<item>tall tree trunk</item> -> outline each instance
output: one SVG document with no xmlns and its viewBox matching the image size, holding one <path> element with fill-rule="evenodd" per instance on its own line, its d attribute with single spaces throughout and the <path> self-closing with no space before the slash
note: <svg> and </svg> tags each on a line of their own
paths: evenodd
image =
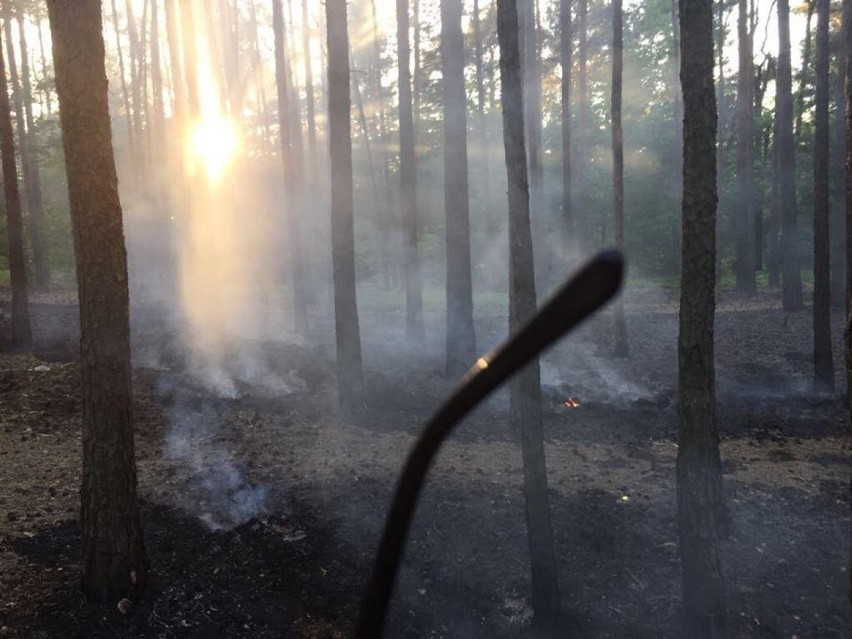
<svg viewBox="0 0 852 639">
<path fill-rule="evenodd" d="M 381 171 L 385 190 L 384 197 L 376 200 L 377 212 L 380 228 L 378 237 L 382 280 L 385 287 L 390 288 L 392 282 L 398 282 L 393 269 L 391 256 L 393 220 L 391 203 L 394 196 L 390 169 L 388 165 L 386 116 L 385 109 L 385 92 L 382 85 L 383 64 L 381 54 L 381 41 L 379 31 L 379 23 L 376 4 L 376 0 L 370 0 L 373 55 L 372 68 L 372 85 L 371 90 L 373 98 L 377 103 L 376 116 L 379 134 L 379 154 Z"/>
<path fill-rule="evenodd" d="M 172 82 L 172 100 L 175 119 L 180 123 L 183 119 L 185 110 L 187 105 L 186 84 L 182 67 L 179 39 L 179 28 L 175 5 L 180 0 L 164 0 L 165 6 L 167 39 Z"/>
<path fill-rule="evenodd" d="M 147 161 L 152 146 L 151 133 L 151 121 L 148 94 L 148 80 L 147 39 L 148 9 L 151 0 L 144 0 L 141 21 L 141 26 L 138 57 L 138 80 L 140 87 L 140 102 L 141 110 L 139 122 L 146 143 L 142 145 L 143 153 L 143 161 Z"/>
<path fill-rule="evenodd" d="M 470 238 L 466 101 L 464 69 L 465 64 L 464 37 L 462 30 L 462 0 L 441 0 L 441 54 L 444 97 L 444 199 L 446 226 L 446 295 L 447 303 L 446 326 L 446 374 L 457 377 L 467 371 L 475 360 L 475 337 L 473 319 Z"/>
<path fill-rule="evenodd" d="M 9 265 L 11 285 L 11 345 L 17 349 L 28 349 L 32 342 L 32 337 L 28 310 L 26 260 L 24 244 L 22 215 L 15 152 L 14 134 L 13 130 L 7 84 L 3 82 L 0 88 L 0 154 L 2 161 L 3 182 L 6 210 L 6 220 L 9 248 Z M 6 74 L 2 42 L 0 42 L 0 77 L 5 79 Z"/>
<path fill-rule="evenodd" d="M 587 22 L 588 6 L 588 0 L 578 0 L 578 41 L 577 116 L 575 142 L 576 148 L 573 165 L 574 171 L 574 187 L 573 191 L 577 210 L 582 215 L 589 216 L 587 190 L 589 139 L 589 127 L 588 64 L 588 26 Z M 584 239 L 579 229 L 580 219 L 577 219 L 578 233 L 578 244 L 582 247 Z"/>
<path fill-rule="evenodd" d="M 620 251 L 624 251 L 624 152 L 622 118 L 623 40 L 623 19 L 622 0 L 613 0 L 613 47 L 611 109 L 613 168 L 614 226 L 616 244 Z M 614 352 L 617 357 L 626 357 L 629 351 L 628 347 L 626 321 L 623 295 L 619 297 L 615 304 L 614 319 Z"/>
<path fill-rule="evenodd" d="M 404 228 L 404 249 L 403 254 L 406 295 L 406 326 L 408 338 L 422 337 L 424 331 L 423 324 L 422 287 L 418 254 L 417 185 L 414 128 L 411 88 L 409 32 L 408 0 L 396 0 L 399 86 L 400 167 L 402 207 L 402 220 Z"/>
<path fill-rule="evenodd" d="M 162 134 L 162 129 L 164 121 L 163 84 L 160 57 L 159 16 L 159 0 L 151 0 L 151 24 L 150 37 L 151 59 L 151 73 L 153 97 L 153 110 L 154 116 L 152 120 L 153 128 L 155 129 L 158 136 Z"/>
<path fill-rule="evenodd" d="M 241 116 L 243 99 L 239 63 L 239 35 L 238 31 L 239 15 L 238 4 L 232 9 L 230 5 L 230 0 L 219 0 L 219 13 L 220 17 L 219 34 L 222 45 L 222 54 L 224 58 L 224 68 L 230 112 L 237 119 Z"/>
<path fill-rule="evenodd" d="M 754 272 L 754 129 L 752 107 L 754 103 L 752 81 L 752 47 L 749 25 L 748 0 L 739 0 L 739 18 L 737 25 L 739 36 L 739 75 L 737 95 L 737 186 L 738 190 L 736 258 L 737 291 L 750 296 L 758 292 Z"/>
<path fill-rule="evenodd" d="M 845 164 L 845 138 L 844 115 L 845 91 L 844 85 L 845 77 L 844 67 L 846 42 L 845 33 L 849 26 L 843 21 L 840 27 L 840 38 L 836 45 L 837 72 L 831 74 L 832 93 L 835 109 L 832 123 L 830 156 L 831 168 L 831 201 L 830 242 L 831 259 L 830 290 L 831 306 L 838 308 L 845 308 L 846 271 L 845 240 L 846 233 L 844 204 L 845 192 L 844 178 Z"/>
<path fill-rule="evenodd" d="M 290 266 L 290 280 L 293 299 L 293 308 L 295 327 L 298 333 L 303 336 L 307 334 L 308 325 L 306 281 L 303 256 L 300 217 L 303 192 L 301 159 L 295 147 L 290 114 L 290 91 L 285 47 L 283 13 L 280 0 L 272 0 L 276 79 L 278 98 L 278 120 L 286 199 L 286 212 Z"/>
<path fill-rule="evenodd" d="M 724 590 L 718 544 L 720 518 L 723 514 L 722 477 L 715 409 L 714 326 L 716 179 L 715 153 L 717 120 L 713 73 L 713 6 L 711 0 L 680 0 L 680 25 L 682 37 L 681 79 L 684 105 L 684 142 L 682 218 L 683 246 L 679 343 L 679 422 L 677 468 L 678 523 L 684 588 L 685 636 L 701 639 L 717 639 L 726 637 Z"/>
<path fill-rule="evenodd" d="M 413 46 L 414 67 L 413 78 L 413 118 L 415 129 L 415 137 L 421 122 L 421 107 L 423 87 L 423 75 L 421 41 L 420 0 L 413 0 L 413 33 L 414 37 Z M 399 3 L 396 8 L 399 12 Z"/>
<path fill-rule="evenodd" d="M 188 112 L 188 117 L 193 118 L 198 117 L 200 110 L 198 83 L 197 48 L 195 21 L 193 5 L 193 0 L 177 0 L 180 4 L 180 20 L 184 67 L 184 78 L 186 85 Z"/>
<path fill-rule="evenodd" d="M 811 64 L 812 38 L 812 21 L 815 5 L 815 0 L 806 0 L 807 10 L 806 26 L 804 40 L 804 48 L 796 114 L 795 129 L 794 135 L 796 140 L 800 140 L 803 120 L 805 96 Z"/>
<path fill-rule="evenodd" d="M 534 245 L 536 249 L 538 282 L 543 282 L 550 277 L 552 268 L 551 261 L 548 257 L 550 253 L 547 243 L 549 234 L 544 216 L 544 193 L 542 155 L 541 74 L 538 53 L 534 0 L 518 0 L 520 36 L 522 47 L 521 59 L 524 87 L 524 112 L 528 154 L 529 170 L 530 212 Z"/>
<path fill-rule="evenodd" d="M 301 8 L 302 12 L 302 39 L 305 73 L 306 97 L 307 130 L 308 138 L 308 159 L 312 177 L 316 177 L 317 165 L 317 150 L 315 104 L 313 72 L 313 58 L 311 54 L 310 39 L 310 31 L 308 21 L 308 0 L 302 0 Z"/>
<path fill-rule="evenodd" d="M 133 110 L 133 118 L 136 159 L 140 156 L 143 145 L 142 138 L 142 107 L 141 84 L 140 79 L 144 65 L 144 61 L 140 59 L 140 42 L 133 10 L 132 0 L 125 0 L 125 7 L 130 48 L 130 88 Z"/>
<path fill-rule="evenodd" d="M 374 201 L 378 202 L 379 198 L 378 183 L 369 130 L 369 126 L 367 120 L 359 81 L 356 73 L 353 79 L 350 73 L 350 84 L 354 88 L 356 109 L 358 116 L 359 125 L 364 143 L 364 154 L 367 162 Z"/>
<path fill-rule="evenodd" d="M 571 87 L 573 72 L 573 55 L 572 0 L 560 0 L 559 9 L 561 82 L 560 89 L 561 103 L 562 181 L 562 204 L 563 224 L 567 237 L 562 247 L 573 253 L 577 250 L 576 237 L 576 223 L 573 210 L 572 195 L 571 122 L 572 117 L 571 100 L 572 100 Z"/>
<path fill-rule="evenodd" d="M 533 251 L 530 220 L 525 139 L 518 17 L 516 0 L 497 0 L 504 141 L 508 188 L 510 270 L 510 330 L 515 330 L 535 313 L 536 303 Z M 510 418 L 513 428 L 521 432 L 524 480 L 524 491 L 530 555 L 534 623 L 551 632 L 555 632 L 559 617 L 560 603 L 555 549 L 547 493 L 547 478 L 542 426 L 542 410 L 539 361 L 535 359 L 512 379 L 510 386 Z"/>
<path fill-rule="evenodd" d="M 846 300 L 845 361 L 847 377 L 847 409 L 852 416 L 852 27 L 852 0 L 842 0 L 843 22 L 847 27 L 844 31 L 845 57 L 843 64 L 845 72 L 845 109 L 844 126 L 846 142 L 845 157 L 845 206 L 846 228 L 845 244 L 846 260 Z M 852 551 L 850 557 L 847 572 L 849 579 L 847 596 L 849 604 L 852 605 Z M 850 490 L 852 490 L 852 478 L 850 478 Z M 850 544 L 852 544 L 852 533 L 850 533 Z"/>
<path fill-rule="evenodd" d="M 755 261 L 754 242 L 755 210 L 753 169 L 754 165 L 753 148 L 753 61 L 747 0 L 739 0 L 738 36 L 739 40 L 739 70 L 737 104 L 737 171 L 738 197 L 736 233 L 736 291 L 750 296 L 756 294 Z"/>
<path fill-rule="evenodd" d="M 270 119 L 267 112 L 267 102 L 264 84 L 263 63 L 260 51 L 259 36 L 259 27 L 257 19 L 255 3 L 251 0 L 249 2 L 249 13 L 252 35 L 252 47 L 253 53 L 252 57 L 253 73 L 256 86 L 257 98 L 257 105 L 264 144 L 265 147 L 269 139 L 269 135 L 268 128 Z M 320 75 L 324 78 L 324 73 Z"/>
<path fill-rule="evenodd" d="M 674 202 L 680 202 L 682 198 L 682 178 L 683 136 L 683 103 L 679 77 L 680 65 L 680 30 L 678 22 L 678 0 L 671 0 L 670 7 L 673 46 L 672 51 L 673 64 L 671 81 L 672 85 L 675 119 L 675 165 Z"/>
<path fill-rule="evenodd" d="M 36 22 L 39 46 L 42 75 L 41 82 L 43 89 L 44 106 L 48 115 L 52 115 L 52 101 L 51 97 L 52 73 L 49 72 L 46 57 L 42 25 L 42 21 L 40 17 L 36 17 L 35 22 Z"/>
<path fill-rule="evenodd" d="M 782 280 L 783 287 L 782 302 L 785 310 L 800 310 L 803 306 L 803 295 L 798 252 L 796 173 L 796 151 L 793 130 L 793 109 L 791 60 L 789 18 L 789 0 L 778 0 L 779 50 L 778 71 L 776 83 L 777 95 L 776 99 L 777 155 L 778 170 L 779 208 L 782 227 L 781 236 L 781 246 L 783 275 Z"/>
<path fill-rule="evenodd" d="M 352 158 L 351 144 L 349 48 L 346 9 L 346 0 L 326 0 L 328 64 L 329 118 L 329 144 L 331 164 L 331 207 L 335 321 L 337 344 L 337 366 L 341 408 L 348 414 L 356 409 L 362 381 L 361 352 L 356 293 L 354 247 Z"/>
<path fill-rule="evenodd" d="M 126 77 L 122 42 L 119 27 L 117 6 L 116 5 L 116 0 L 111 0 L 112 16 L 112 20 L 116 43 L 116 50 L 118 54 L 119 72 L 126 119 L 127 133 L 131 156 L 135 157 L 135 131 L 134 114 L 132 106 Z"/>
<path fill-rule="evenodd" d="M 728 156 L 724 135 L 727 130 L 727 101 L 724 57 L 725 33 L 725 2 L 715 2 L 718 9 L 717 23 L 715 28 L 716 40 L 716 50 L 718 57 L 718 70 L 719 80 L 717 92 L 717 111 L 721 111 L 717 124 L 719 140 L 717 146 L 717 194 L 721 192 L 722 182 L 727 172 Z M 721 282 L 722 270 L 723 241 L 721 229 L 721 216 L 717 210 L 715 231 L 716 239 L 716 254 L 715 275 L 717 283 Z"/>
<path fill-rule="evenodd" d="M 22 12 L 20 8 L 16 9 L 21 49 L 21 81 L 19 81 L 12 37 L 12 9 L 9 0 L 3 0 L 6 42 L 9 61 L 9 74 L 11 81 L 15 111 L 21 161 L 23 171 L 29 228 L 36 288 L 45 288 L 50 280 L 42 239 L 44 216 L 40 173 L 33 150 L 34 123 L 32 109 L 28 59 L 27 55 Z"/>
<path fill-rule="evenodd" d="M 776 115 L 772 124 L 772 141 L 770 157 L 771 166 L 770 173 L 770 197 L 771 227 L 769 231 L 767 248 L 768 252 L 768 284 L 770 288 L 779 288 L 781 284 L 781 239 L 782 225 L 780 209 L 780 196 L 778 138 L 778 119 Z M 777 78 L 776 80 L 776 92 L 777 90 Z"/>
<path fill-rule="evenodd" d="M 814 336 L 814 384 L 817 389 L 834 390 L 834 373 L 831 346 L 830 303 L 829 197 L 828 175 L 829 171 L 829 132 L 828 128 L 829 86 L 829 0 L 816 0 L 817 25 L 816 42 L 816 96 L 814 162 L 814 293 L 813 314 Z"/>
<path fill-rule="evenodd" d="M 80 526 L 83 546 L 82 558 L 83 590 L 92 598 L 114 602 L 123 597 L 134 599 L 146 582 L 146 567 L 138 509 L 134 449 L 127 265 L 117 181 L 111 138 L 100 0 L 48 0 L 57 88 L 74 239 L 80 307 L 83 426 L 83 452 Z"/>
<path fill-rule="evenodd" d="M 485 115 L 486 96 L 484 71 L 483 66 L 483 43 L 479 0 L 474 0 L 472 18 L 474 45 L 474 56 L 476 87 L 476 137 L 480 150 L 478 154 L 480 178 L 482 189 L 482 202 L 486 223 L 486 231 L 489 238 L 493 237 L 497 231 L 498 220 L 493 199 L 489 159 L 490 155 L 490 146 L 487 122 Z"/>
</svg>

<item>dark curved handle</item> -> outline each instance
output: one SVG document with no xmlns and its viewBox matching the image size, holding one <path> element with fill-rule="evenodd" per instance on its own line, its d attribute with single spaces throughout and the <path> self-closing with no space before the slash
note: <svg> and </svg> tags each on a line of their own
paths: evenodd
<svg viewBox="0 0 852 639">
<path fill-rule="evenodd" d="M 458 422 L 482 400 L 534 357 L 599 309 L 617 293 L 622 282 L 624 268 L 622 256 L 617 251 L 606 251 L 598 255 L 548 301 L 534 317 L 494 352 L 477 360 L 460 386 L 427 424 L 409 456 L 400 478 L 387 520 L 371 578 L 362 607 L 356 633 L 356 639 L 373 639 L 381 636 L 389 602 L 413 514 L 430 465 L 442 443 Z"/>
</svg>

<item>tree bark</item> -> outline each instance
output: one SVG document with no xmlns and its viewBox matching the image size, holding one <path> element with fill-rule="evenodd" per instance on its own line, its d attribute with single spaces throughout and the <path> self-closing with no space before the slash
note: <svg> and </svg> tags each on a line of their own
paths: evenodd
<svg viewBox="0 0 852 639">
<path fill-rule="evenodd" d="M 814 161 L 814 293 L 813 314 L 814 336 L 814 384 L 817 389 L 834 390 L 834 372 L 831 345 L 830 300 L 829 195 L 828 175 L 829 171 L 829 132 L 828 128 L 829 86 L 829 0 L 816 0 L 817 25 L 816 42 L 816 95 Z"/>
<path fill-rule="evenodd" d="M 779 201 L 778 203 L 782 227 L 781 242 L 782 264 L 782 302 L 785 310 L 800 310 L 803 306 L 803 295 L 798 252 L 796 173 L 796 151 L 793 130 L 793 113 L 792 80 L 789 20 L 789 0 L 778 0 L 779 52 L 776 105 L 777 149 Z"/>
<path fill-rule="evenodd" d="M 349 45 L 347 26 L 346 0 L 326 0 L 328 63 L 329 143 L 331 166 L 331 210 L 335 321 L 337 350 L 337 367 L 341 409 L 349 415 L 356 410 L 361 392 L 362 376 L 361 348 L 356 293 L 354 247 L 352 157 L 351 147 Z"/>
<path fill-rule="evenodd" d="M 479 0 L 474 0 L 473 7 L 472 21 L 474 45 L 474 58 L 476 85 L 476 123 L 477 141 L 480 147 L 478 163 L 482 188 L 482 203 L 486 224 L 486 231 L 489 238 L 493 237 L 497 232 L 498 218 L 493 201 L 489 158 L 490 154 L 490 148 L 488 129 L 485 113 L 486 100 L 485 75 L 483 65 L 483 49 L 482 32 Z"/>
<path fill-rule="evenodd" d="M 753 59 L 747 0 L 739 0 L 738 36 L 739 40 L 739 70 L 737 104 L 737 160 L 738 208 L 736 220 L 736 288 L 738 292 L 751 296 L 756 294 L 754 237 L 755 223 L 755 204 L 753 171 L 754 167 L 753 110 Z"/>
<path fill-rule="evenodd" d="M 308 138 L 308 157 L 312 175 L 316 177 L 317 165 L 317 146 L 313 68 L 313 58 L 311 54 L 310 43 L 311 39 L 308 21 L 308 0 L 302 0 L 301 8 L 302 22 L 302 39 L 305 73 L 306 97 L 307 130 Z"/>
<path fill-rule="evenodd" d="M 577 114 L 575 141 L 575 151 L 573 164 L 574 174 L 573 191 L 576 208 L 580 215 L 588 216 L 587 180 L 588 168 L 589 134 L 588 57 L 588 26 L 587 22 L 588 6 L 588 0 L 578 0 L 578 23 Z M 579 228 L 582 220 L 577 217 L 578 237 L 578 245 L 582 248 L 584 238 Z"/>
<path fill-rule="evenodd" d="M 167 40 L 171 73 L 173 110 L 175 119 L 180 123 L 183 119 L 187 105 L 186 84 L 183 71 L 180 51 L 178 18 L 176 13 L 175 4 L 178 0 L 164 0 L 165 6 Z"/>
<path fill-rule="evenodd" d="M 294 142 L 290 104 L 291 99 L 288 78 L 283 16 L 281 0 L 272 0 L 276 79 L 278 99 L 278 119 L 280 134 L 280 141 L 286 199 L 286 216 L 287 224 L 291 290 L 293 297 L 293 312 L 296 331 L 303 336 L 307 334 L 308 324 L 306 281 L 302 248 L 301 226 L 299 217 L 303 195 L 302 159 Z"/>
<path fill-rule="evenodd" d="M 404 247 L 403 254 L 406 296 L 406 330 L 408 338 L 419 338 L 424 334 L 423 319 L 422 286 L 418 254 L 417 185 L 414 126 L 412 105 L 410 61 L 408 0 L 396 0 L 398 55 L 399 93 L 400 163 L 402 210 L 402 220 L 404 228 Z"/>
<path fill-rule="evenodd" d="M 134 450 L 127 266 L 116 172 L 112 150 L 100 0 L 48 0 L 48 8 L 53 40 L 53 52 L 74 239 L 80 307 L 83 410 L 83 461 L 80 523 L 83 546 L 82 558 L 83 590 L 90 598 L 115 602 L 122 597 L 134 599 L 146 582 L 146 567 L 138 509 Z"/>
<path fill-rule="evenodd" d="M 552 268 L 548 243 L 548 226 L 544 217 L 544 193 L 542 155 L 541 72 L 538 52 L 535 13 L 535 0 L 518 0 L 519 22 L 521 46 L 521 59 L 523 78 L 525 127 L 527 136 L 530 212 L 534 246 L 536 250 L 536 271 L 539 277 L 538 282 L 544 282 L 546 277 L 550 276 Z"/>
<path fill-rule="evenodd" d="M 530 221 L 526 150 L 524 142 L 524 119 L 517 5 L 515 0 L 497 0 L 500 53 L 504 142 L 508 187 L 510 267 L 510 330 L 515 330 L 535 313 L 536 303 L 533 250 Z M 532 596 L 535 624 L 555 634 L 560 613 L 560 600 L 555 549 L 547 493 L 547 477 L 542 428 L 542 412 L 539 363 L 537 358 L 514 377 L 510 385 L 510 418 L 512 426 L 521 432 L 525 503 L 531 566 Z"/>
<path fill-rule="evenodd" d="M 804 48 L 797 104 L 795 128 L 794 134 L 796 140 L 800 140 L 804 113 L 805 110 L 804 103 L 809 71 L 811 66 L 812 36 L 812 31 L 811 27 L 815 4 L 814 0 L 806 0 L 807 10 L 806 26 L 804 40 Z"/>
<path fill-rule="evenodd" d="M 844 336 L 845 346 L 845 361 L 847 377 L 847 410 L 852 417 L 852 27 L 852 0 L 842 0 L 843 22 L 847 27 L 844 31 L 846 57 L 843 63 L 845 74 L 844 92 L 845 96 L 844 126 L 846 143 L 845 156 L 845 206 L 846 228 L 845 242 L 846 262 L 846 328 Z M 849 605 L 852 605 L 852 551 L 850 556 L 847 572 L 849 579 L 847 596 Z M 850 477 L 850 491 L 852 491 L 852 477 Z M 850 536 L 850 547 L 852 547 L 852 530 Z"/>
<path fill-rule="evenodd" d="M 444 91 L 444 199 L 446 226 L 446 295 L 447 303 L 446 326 L 446 373 L 450 376 L 459 376 L 468 370 L 476 358 L 471 271 L 469 195 L 466 102 L 464 68 L 465 64 L 464 37 L 462 30 L 462 0 L 441 0 L 441 55 Z"/>
<path fill-rule="evenodd" d="M 0 89 L 0 155 L 2 159 L 3 185 L 6 208 L 6 217 L 9 248 L 9 265 L 11 285 L 11 347 L 24 350 L 30 347 L 32 338 L 28 309 L 26 259 L 24 244 L 22 215 L 16 162 L 14 136 L 7 85 L 4 80 Z M 0 78 L 6 79 L 4 55 L 0 42 Z"/>
<path fill-rule="evenodd" d="M 717 201 L 715 154 L 717 120 L 713 73 L 713 6 L 711 0 L 680 0 L 680 25 L 682 37 L 681 82 L 683 88 L 684 114 L 683 198 L 682 205 L 683 247 L 679 344 L 679 421 L 677 470 L 678 523 L 684 587 L 685 636 L 712 639 L 726 637 L 724 589 L 718 545 L 719 529 L 724 523 L 721 468 L 715 408 L 714 337 L 715 242 L 714 237 Z"/>
<path fill-rule="evenodd" d="M 845 229 L 845 187 L 844 183 L 845 161 L 845 129 L 844 124 L 845 84 L 845 68 L 844 68 L 846 41 L 845 33 L 849 27 L 847 22 L 841 22 L 839 37 L 834 54 L 837 60 L 836 73 L 832 68 L 831 77 L 831 92 L 835 108 L 830 129 L 831 141 L 830 146 L 831 178 L 830 235 L 831 239 L 830 246 L 831 257 L 830 264 L 830 297 L 832 308 L 845 308 L 846 278 Z"/>
<path fill-rule="evenodd" d="M 572 0 L 560 0 L 559 9 L 561 82 L 560 87 L 561 104 L 562 182 L 562 203 L 563 225 L 567 237 L 563 243 L 563 248 L 569 249 L 569 253 L 574 253 L 578 248 L 576 241 L 576 223 L 574 216 L 572 197 L 572 187 L 571 126 L 572 115 L 571 102 L 572 98 L 571 87 L 573 72 L 573 49 Z"/>
<path fill-rule="evenodd" d="M 17 128 L 20 155 L 24 178 L 24 186 L 28 217 L 28 224 L 36 288 L 43 288 L 47 286 L 50 278 L 43 246 L 42 235 L 44 216 L 40 174 L 33 152 L 33 132 L 34 126 L 29 78 L 29 66 L 24 33 L 22 12 L 19 7 L 15 12 L 18 21 L 21 49 L 22 78 L 19 80 L 12 37 L 12 8 L 9 0 L 4 0 L 3 4 L 9 76 L 11 80 L 13 101 L 16 115 L 15 119 Z"/>
<path fill-rule="evenodd" d="M 623 36 L 623 19 L 622 0 L 613 0 L 613 48 L 611 110 L 613 166 L 614 228 L 616 245 L 620 251 L 624 251 L 624 154 L 622 116 Z M 623 296 L 619 296 L 614 308 L 614 352 L 617 357 L 625 357 L 629 354 L 625 312 Z"/>
<path fill-rule="evenodd" d="M 123 49 L 119 27 L 117 7 L 116 0 L 111 0 L 113 30 L 114 28 L 116 49 L 118 56 L 120 79 L 123 99 L 125 111 L 128 141 L 132 156 L 135 156 L 135 133 L 134 114 L 131 102 L 130 95 L 126 78 Z"/>
<path fill-rule="evenodd" d="M 180 8 L 180 20 L 184 67 L 184 78 L 186 85 L 186 90 L 188 110 L 188 117 L 193 118 L 198 117 L 200 110 L 198 83 L 197 49 L 193 0 L 178 0 Z"/>
<path fill-rule="evenodd" d="M 160 57 L 159 16 L 159 0 L 151 0 L 151 22 L 150 37 L 151 59 L 151 73 L 153 97 L 153 111 L 154 115 L 152 124 L 158 136 L 162 134 L 165 115 L 164 111 L 162 71 Z"/>
</svg>

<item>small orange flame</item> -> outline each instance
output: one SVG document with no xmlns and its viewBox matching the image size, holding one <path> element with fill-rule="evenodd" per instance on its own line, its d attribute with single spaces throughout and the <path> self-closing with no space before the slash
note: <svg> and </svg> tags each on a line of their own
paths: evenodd
<svg viewBox="0 0 852 639">
<path fill-rule="evenodd" d="M 569 398 L 563 402 L 563 406 L 573 409 L 578 408 L 582 405 L 580 403 L 577 399 L 573 398 Z"/>
</svg>

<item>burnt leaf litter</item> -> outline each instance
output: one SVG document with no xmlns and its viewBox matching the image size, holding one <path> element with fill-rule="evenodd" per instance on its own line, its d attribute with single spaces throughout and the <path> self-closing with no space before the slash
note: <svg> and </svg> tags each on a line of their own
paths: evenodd
<svg viewBox="0 0 852 639">
<path fill-rule="evenodd" d="M 351 637 L 395 475 L 419 427 L 453 386 L 441 374 L 440 347 L 397 356 L 365 330 L 366 384 L 362 410 L 343 424 L 335 407 L 333 359 L 328 351 L 293 345 L 267 345 L 260 349 L 295 382 L 283 397 L 241 386 L 232 398 L 216 397 L 193 380 L 176 349 L 160 352 L 157 367 L 146 358 L 145 343 L 171 344 L 144 331 L 134 332 L 137 453 L 145 543 L 150 563 L 149 586 L 145 600 L 88 604 L 79 592 L 79 376 L 74 360 L 75 306 L 52 300 L 33 306 L 38 346 L 34 355 L 0 355 L 0 637 Z M 680 637 L 680 573 L 675 516 L 674 463 L 676 456 L 676 315 L 667 299 L 655 304 L 628 304 L 632 359 L 623 361 L 607 357 L 610 315 L 603 314 L 542 360 L 551 509 L 559 559 L 566 635 L 589 637 Z M 722 543 L 730 630 L 733 637 L 846 637 L 849 529 L 849 433 L 841 395 L 814 395 L 809 388 L 809 310 L 786 315 L 771 304 L 750 305 L 733 299 L 720 304 L 717 325 L 718 414 L 732 530 Z M 461 426 L 441 454 L 419 507 L 389 620 L 388 637 L 519 637 L 532 635 L 518 437 L 507 427 L 505 392 L 500 391 Z M 232 467 L 243 487 L 264 489 L 256 508 L 238 524 L 222 526 L 216 485 L 198 478 L 213 467 Z M 175 408 L 213 423 L 210 429 L 185 435 L 197 457 L 174 455 L 166 444 Z M 476 326 L 481 346 L 500 341 L 504 320 L 491 317 Z M 833 329 L 839 354 L 840 317 Z"/>
</svg>

